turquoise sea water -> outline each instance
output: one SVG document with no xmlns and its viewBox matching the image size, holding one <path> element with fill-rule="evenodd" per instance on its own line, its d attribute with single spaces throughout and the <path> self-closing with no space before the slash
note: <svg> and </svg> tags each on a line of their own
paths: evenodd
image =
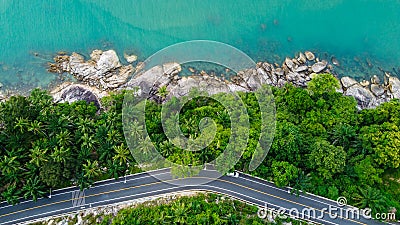
<svg viewBox="0 0 400 225">
<path fill-rule="evenodd" d="M 317 51 L 320 57 L 329 59 L 334 55 L 342 65 L 336 70 L 341 75 L 349 75 L 359 79 L 379 73 L 378 66 L 391 71 L 400 67 L 400 2 L 396 0 L 332 0 L 328 1 L 312 0 L 183 0 L 120 0 L 116 1 L 98 0 L 60 0 L 56 1 L 26 0 L 0 0 L 0 82 L 9 88 L 25 89 L 38 86 L 46 87 L 57 76 L 46 72 L 46 63 L 59 51 L 75 51 L 88 55 L 92 49 L 116 49 L 121 58 L 124 51 L 135 52 L 142 60 L 159 50 L 172 44 L 193 39 L 205 39 L 223 42 L 241 49 L 256 61 L 264 60 L 281 63 L 287 55 L 291 57 L 298 51 L 310 50 Z M 373 66 L 367 67 L 367 58 Z"/>
</svg>

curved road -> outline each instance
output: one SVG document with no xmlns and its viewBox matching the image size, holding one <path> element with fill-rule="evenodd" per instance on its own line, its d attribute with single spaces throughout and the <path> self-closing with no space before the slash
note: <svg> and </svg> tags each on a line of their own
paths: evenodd
<svg viewBox="0 0 400 225">
<path fill-rule="evenodd" d="M 44 217 L 79 211 L 80 209 L 106 205 L 152 196 L 180 191 L 195 190 L 201 190 L 214 192 L 224 194 L 243 201 L 262 207 L 266 206 L 270 209 L 276 209 L 281 208 L 286 209 L 285 213 L 289 213 L 288 209 L 293 209 L 291 215 L 296 216 L 295 209 L 298 210 L 300 218 L 320 224 L 357 225 L 376 225 L 384 223 L 368 219 L 362 217 L 358 218 L 354 216 L 346 216 L 345 212 L 348 207 L 339 207 L 336 202 L 312 195 L 302 195 L 298 197 L 289 193 L 287 189 L 278 188 L 271 183 L 251 176 L 246 174 L 240 173 L 239 177 L 232 177 L 224 176 L 218 179 L 212 179 L 216 172 L 211 170 L 203 171 L 196 177 L 177 179 L 172 178 L 169 168 L 148 173 L 135 174 L 126 177 L 116 180 L 109 180 L 97 182 L 94 186 L 82 192 L 77 188 L 74 187 L 53 191 L 51 198 L 45 198 L 39 199 L 36 203 L 30 200 L 22 202 L 14 207 L 4 202 L 0 204 L 0 223 L 5 225 L 22 223 Z M 339 213 L 342 210 L 341 216 L 332 216 L 336 213 Z M 170 182 L 163 182 L 159 180 L 167 180 Z M 329 208 L 334 211 L 329 212 Z"/>
</svg>

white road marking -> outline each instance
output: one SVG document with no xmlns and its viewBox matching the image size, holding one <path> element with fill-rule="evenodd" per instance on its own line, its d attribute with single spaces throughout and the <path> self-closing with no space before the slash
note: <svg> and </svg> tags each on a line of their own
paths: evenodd
<svg viewBox="0 0 400 225">
<path fill-rule="evenodd" d="M 131 179 L 127 179 L 127 182 L 141 179 L 146 178 L 153 176 L 158 175 L 168 174 L 170 172 L 163 172 L 165 173 L 149 174 L 149 173 L 145 176 Z M 111 185 L 121 183 L 121 181 L 116 181 L 114 182 L 108 183 L 96 186 L 94 186 L 90 189 L 95 189 L 99 187 L 102 187 Z M 52 197 L 68 194 L 72 193 L 73 192 L 77 190 L 72 190 L 70 191 L 64 192 L 56 194 L 52 194 Z M 21 202 L 18 204 L 16 205 L 20 205 L 28 203 L 33 202 L 33 200 L 28 200 Z M 128 176 L 131 177 L 141 175 L 145 173 L 143 172 L 144 173 L 136 174 L 132 174 Z M 2 209 L 14 206 L 9 204 L 8 205 L 1 207 L 0 208 L 1 209 Z M 76 187 L 67 187 L 70 188 L 78 188 Z M 55 190 L 53 193 L 56 191 L 58 192 L 60 190 Z M 44 198 L 42 198 L 37 199 L 40 200 Z M 5 203 L 7 202 L 3 202 L 1 204 Z M 105 181 L 101 181 L 99 182 L 103 182 Z M 61 190 L 63 189 L 59 189 Z"/>
<path fill-rule="evenodd" d="M 239 177 L 239 178 L 255 183 L 271 188 L 277 190 L 284 192 L 286 192 L 285 190 L 272 186 L 259 182 L 249 179 L 241 177 Z M 303 195 L 299 195 L 299 197 L 307 199 L 318 203 L 330 206 L 337 207 L 339 206 L 337 205 L 333 205 L 326 202 L 324 202 L 311 198 L 308 197 Z"/>
</svg>

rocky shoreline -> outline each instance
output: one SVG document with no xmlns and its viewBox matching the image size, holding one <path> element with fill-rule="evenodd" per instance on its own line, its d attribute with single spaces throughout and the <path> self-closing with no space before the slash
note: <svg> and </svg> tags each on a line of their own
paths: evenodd
<svg viewBox="0 0 400 225">
<path fill-rule="evenodd" d="M 131 64 L 122 65 L 118 56 L 114 50 L 103 51 L 95 49 L 90 55 L 90 59 L 86 60 L 83 56 L 77 53 L 57 55 L 49 66 L 48 71 L 55 73 L 69 73 L 77 79 L 80 84 L 65 83 L 51 92 L 57 101 L 68 101 L 85 100 L 99 104 L 98 98 L 105 96 L 110 91 L 138 87 L 141 93 L 150 93 L 150 98 L 160 101 L 165 101 L 174 96 L 178 97 L 187 95 L 192 88 L 199 88 L 211 94 L 232 91 L 253 91 L 265 84 L 281 87 L 289 82 L 298 87 L 307 87 L 307 83 L 318 73 L 331 73 L 334 67 L 340 63 L 333 59 L 331 63 L 324 60 L 320 60 L 310 51 L 298 54 L 293 58 L 286 58 L 282 64 L 263 62 L 258 62 L 256 68 L 240 71 L 229 79 L 209 74 L 204 71 L 197 72 L 192 69 L 193 74 L 187 77 L 179 75 L 182 70 L 181 65 L 173 62 L 157 66 L 142 72 L 143 64 L 139 62 L 135 67 Z M 376 74 L 368 81 L 364 80 L 359 82 L 349 77 L 344 77 L 340 79 L 341 88 L 337 90 L 347 96 L 352 96 L 358 101 L 358 109 L 373 108 L 394 98 L 400 98 L 400 79 L 385 71 L 382 83 Z M 124 54 L 127 61 L 133 63 L 137 60 L 137 56 Z M 168 92 L 167 96 L 161 97 L 157 90 L 164 86 Z"/>
</svg>

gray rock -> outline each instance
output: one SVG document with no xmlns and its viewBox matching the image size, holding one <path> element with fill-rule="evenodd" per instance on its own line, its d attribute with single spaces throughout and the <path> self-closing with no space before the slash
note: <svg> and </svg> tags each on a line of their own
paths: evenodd
<svg viewBox="0 0 400 225">
<path fill-rule="evenodd" d="M 384 88 L 380 85 L 376 84 L 372 84 L 370 88 L 371 88 L 371 92 L 376 96 L 380 96 L 384 94 L 385 92 Z"/>
<path fill-rule="evenodd" d="M 306 59 L 310 61 L 313 61 L 315 59 L 315 55 L 311 52 L 310 51 L 306 51 L 305 54 Z"/>
<path fill-rule="evenodd" d="M 258 67 L 257 71 L 259 75 L 260 75 L 263 81 L 263 83 L 269 83 L 266 81 L 270 80 L 269 76 L 266 71 L 263 70 L 265 69 L 259 68 Z"/>
<path fill-rule="evenodd" d="M 275 75 L 279 77 L 284 75 L 284 73 L 283 69 L 279 68 L 276 68 L 273 72 Z"/>
<path fill-rule="evenodd" d="M 358 83 L 357 81 L 352 78 L 348 77 L 342 77 L 340 81 L 341 81 L 341 83 L 344 88 L 348 88 Z"/>
<path fill-rule="evenodd" d="M 93 50 L 91 54 L 90 53 L 91 61 L 92 59 L 95 63 L 96 62 L 100 60 L 100 56 L 104 53 L 103 52 L 102 50 Z"/>
<path fill-rule="evenodd" d="M 380 84 L 380 80 L 378 76 L 377 75 L 373 75 L 371 78 L 371 84 Z"/>
<path fill-rule="evenodd" d="M 302 64 L 306 63 L 307 59 L 305 55 L 304 55 L 301 51 L 297 60 L 301 63 L 304 63 Z"/>
<path fill-rule="evenodd" d="M 126 82 L 128 77 L 135 71 L 132 65 L 122 66 L 116 53 L 114 50 L 103 51 L 99 50 L 94 50 L 90 55 L 91 57 L 87 62 L 82 55 L 73 52 L 71 56 L 64 55 L 55 58 L 56 63 L 55 66 L 57 68 L 52 68 L 52 71 L 56 71 L 61 70 L 61 72 L 67 72 L 73 75 L 77 80 L 82 81 L 87 84 L 104 90 L 117 88 Z"/>
<path fill-rule="evenodd" d="M 121 64 L 117 55 L 115 51 L 113 50 L 109 50 L 104 52 L 100 55 L 98 62 L 97 60 L 97 62 L 96 67 L 99 72 L 104 74 L 105 73 L 118 68 L 121 67 Z"/>
<path fill-rule="evenodd" d="M 384 103 L 389 101 L 391 99 L 389 98 L 373 98 L 370 102 L 367 108 L 374 108 Z"/>
<path fill-rule="evenodd" d="M 302 72 L 308 70 L 308 66 L 304 66 L 306 65 L 302 66 L 300 66 L 294 70 L 296 71 L 294 72 Z"/>
<path fill-rule="evenodd" d="M 70 103 L 83 100 L 89 103 L 93 102 L 96 107 L 100 109 L 101 105 L 100 102 L 96 95 L 88 89 L 85 88 L 81 86 L 77 86 L 71 85 L 70 87 L 62 91 L 61 96 L 59 100 L 59 102 L 68 102 Z"/>
<path fill-rule="evenodd" d="M 288 82 L 283 79 L 279 79 L 277 83 L 278 88 L 279 87 L 282 87 Z"/>
<path fill-rule="evenodd" d="M 287 57 L 285 60 L 285 63 L 287 67 L 291 70 L 293 70 L 294 66 L 295 66 L 293 62 L 290 58 Z"/>
<path fill-rule="evenodd" d="M 290 72 L 286 75 L 286 79 L 289 81 L 294 81 L 300 78 L 300 74 L 295 72 Z"/>
<path fill-rule="evenodd" d="M 363 87 L 359 84 L 357 84 L 348 88 L 345 93 L 346 96 L 353 96 L 357 101 L 360 109 L 367 108 L 372 100 L 375 99 L 375 98 L 372 92 L 367 89 Z"/>
<path fill-rule="evenodd" d="M 390 90 L 394 98 L 400 98 L 400 80 L 396 77 L 389 77 L 389 84 Z"/>
<path fill-rule="evenodd" d="M 311 68 L 314 73 L 318 73 L 322 71 L 326 68 L 327 64 L 327 62 L 325 61 L 321 61 L 323 62 L 318 62 L 311 66 L 313 67 Z"/>
</svg>

